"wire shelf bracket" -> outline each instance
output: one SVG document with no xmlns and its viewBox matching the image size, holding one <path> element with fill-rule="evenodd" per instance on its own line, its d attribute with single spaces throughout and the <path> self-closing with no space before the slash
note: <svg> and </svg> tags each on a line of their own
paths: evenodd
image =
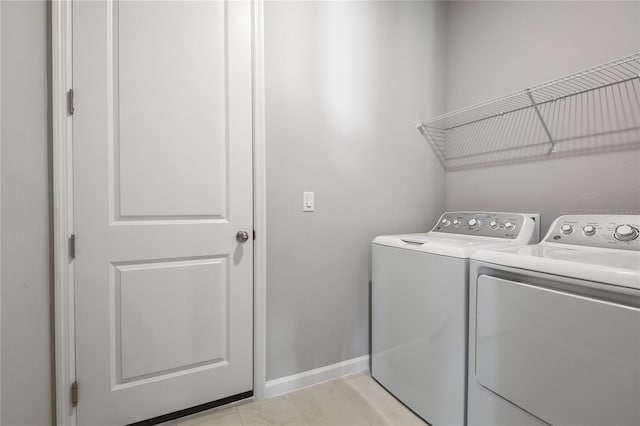
<svg viewBox="0 0 640 426">
<path fill-rule="evenodd" d="M 527 94 L 531 101 L 532 106 L 548 138 L 551 145 L 549 153 L 556 152 L 556 144 L 547 125 L 544 120 L 544 119 L 534 99 L 530 89 L 525 89 L 526 94 Z"/>
<path fill-rule="evenodd" d="M 540 160 L 552 157 L 571 156 L 634 149 L 640 149 L 640 52 L 604 64 L 495 99 L 438 116 L 425 122 L 417 122 L 416 126 L 430 145 L 439 161 L 446 170 L 452 170 Z"/>
</svg>

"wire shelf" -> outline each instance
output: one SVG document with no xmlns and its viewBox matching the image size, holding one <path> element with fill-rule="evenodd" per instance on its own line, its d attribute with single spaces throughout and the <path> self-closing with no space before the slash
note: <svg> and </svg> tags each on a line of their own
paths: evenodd
<svg viewBox="0 0 640 426">
<path fill-rule="evenodd" d="M 424 122 L 416 123 L 418 129 L 428 141 L 445 169 L 453 170 L 538 160 L 560 156 L 569 156 L 640 148 L 640 52 L 626 57 L 489 101 L 439 116 Z"/>
</svg>

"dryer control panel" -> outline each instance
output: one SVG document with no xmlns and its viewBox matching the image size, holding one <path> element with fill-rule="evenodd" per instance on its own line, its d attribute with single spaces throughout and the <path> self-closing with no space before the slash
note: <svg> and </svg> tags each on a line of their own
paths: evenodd
<svg viewBox="0 0 640 426">
<path fill-rule="evenodd" d="M 431 231 L 436 232 L 460 235 L 475 235 L 485 237 L 491 237 L 507 239 L 515 239 L 519 234 L 526 219 L 524 215 L 513 213 L 477 212 L 447 212 L 442 215 L 439 221 Z"/>
<path fill-rule="evenodd" d="M 640 250 L 640 215 L 568 215 L 557 218 L 551 226 L 544 240 L 546 242 L 551 242 L 592 247 L 608 248 L 628 250 Z"/>
</svg>

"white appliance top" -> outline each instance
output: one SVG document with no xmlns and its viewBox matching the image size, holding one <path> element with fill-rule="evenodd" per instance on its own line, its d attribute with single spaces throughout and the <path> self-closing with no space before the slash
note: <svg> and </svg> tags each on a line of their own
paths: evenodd
<svg viewBox="0 0 640 426">
<path fill-rule="evenodd" d="M 592 281 L 640 290 L 640 215 L 570 215 L 557 218 L 552 225 L 541 243 L 529 246 L 483 250 L 474 253 L 472 259 L 506 266 Z"/>
<path fill-rule="evenodd" d="M 469 258 L 472 253 L 483 248 L 487 248 L 522 245 L 537 242 L 536 225 L 533 215 L 513 213 L 460 212 L 446 212 L 440 218 L 437 224 L 428 233 L 381 236 L 374 239 L 373 243 L 375 244 L 459 258 Z"/>
</svg>

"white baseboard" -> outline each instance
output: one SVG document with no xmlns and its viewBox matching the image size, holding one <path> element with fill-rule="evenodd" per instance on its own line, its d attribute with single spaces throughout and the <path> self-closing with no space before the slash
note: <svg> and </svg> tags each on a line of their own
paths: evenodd
<svg viewBox="0 0 640 426">
<path fill-rule="evenodd" d="M 366 355 L 323 367 L 318 368 L 266 382 L 265 398 L 270 398 L 294 391 L 303 388 L 348 375 L 364 371 L 369 369 L 369 355 Z"/>
</svg>

